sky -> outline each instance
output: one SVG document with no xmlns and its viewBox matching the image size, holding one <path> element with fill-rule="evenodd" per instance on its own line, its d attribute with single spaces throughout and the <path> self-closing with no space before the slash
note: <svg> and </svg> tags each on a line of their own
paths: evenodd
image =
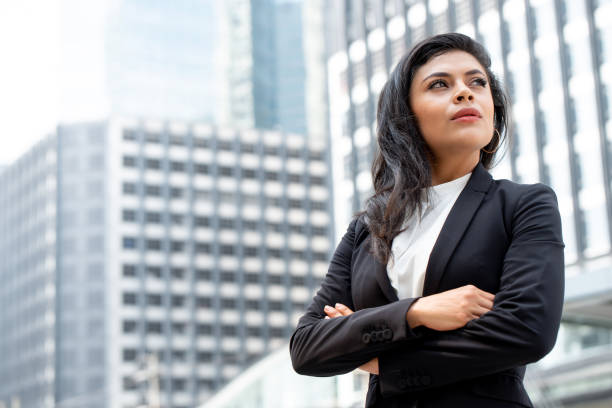
<svg viewBox="0 0 612 408">
<path fill-rule="evenodd" d="M 57 124 L 63 120 L 84 120 L 98 118 L 105 107 L 79 103 L 77 96 L 86 93 L 100 104 L 104 103 L 103 73 L 101 72 L 103 53 L 99 51 L 103 44 L 102 28 L 107 9 L 114 1 L 46 0 L 0 0 L 0 90 L 0 166 L 10 164 L 43 137 L 53 132 Z"/>
</svg>

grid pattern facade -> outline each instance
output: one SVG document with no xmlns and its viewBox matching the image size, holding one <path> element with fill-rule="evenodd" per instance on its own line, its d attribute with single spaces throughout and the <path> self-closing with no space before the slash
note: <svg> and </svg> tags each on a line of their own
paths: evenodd
<svg viewBox="0 0 612 408">
<path fill-rule="evenodd" d="M 329 198 L 326 160 L 324 146 L 307 145 L 304 137 L 273 132 L 223 130 L 210 127 L 150 123 L 131 126 L 121 126 L 111 131 L 111 150 L 121 152 L 110 164 L 113 196 L 119 197 L 110 212 L 111 248 L 117 248 L 110 275 L 121 289 L 115 302 L 118 313 L 111 329 L 116 344 L 109 352 L 114 354 L 121 383 L 110 386 L 120 388 L 118 406 L 130 406 L 142 398 L 143 386 L 135 383 L 133 374 L 146 355 L 155 354 L 159 360 L 159 384 L 162 406 L 186 407 L 202 401 L 253 362 L 285 342 L 326 271 L 331 239 Z"/>
<path fill-rule="evenodd" d="M 612 3 L 607 1 L 528 0 L 476 1 L 461 0 L 419 1 L 371 0 L 367 1 L 344 1 L 339 34 L 343 39 L 344 48 L 329 58 L 331 120 L 336 184 L 343 192 L 336 204 L 338 226 L 345 225 L 349 211 L 357 211 L 371 192 L 369 168 L 375 147 L 375 108 L 379 92 L 390 71 L 411 45 L 429 35 L 449 31 L 463 32 L 482 42 L 492 55 L 493 70 L 507 87 L 511 98 L 515 127 L 512 151 L 493 171 L 497 177 L 504 177 L 525 183 L 540 181 L 554 188 L 560 201 L 568 265 L 610 254 L 612 198 L 611 194 L 612 156 L 611 88 L 612 84 Z"/>
<path fill-rule="evenodd" d="M 0 405 L 19 404 L 23 407 L 52 407 L 54 399 L 56 325 L 53 312 L 55 307 L 56 297 L 54 291 L 55 284 L 56 240 L 56 198 L 57 174 L 55 137 L 47 137 L 13 164 L 4 168 L 0 173 L 0 253 L 0 349 L 2 356 L 0 366 Z"/>
<path fill-rule="evenodd" d="M 5 357 L 0 365 L 0 402 L 8 403 L 18 397 L 22 408 L 54 406 L 103 407 L 130 407 L 157 402 L 163 407 L 189 407 L 198 405 L 256 360 L 285 344 L 327 270 L 333 233 L 327 150 L 322 142 L 308 141 L 304 136 L 270 131 L 237 131 L 190 123 L 162 122 L 134 122 L 116 119 L 103 122 L 60 126 L 55 136 L 1 173 L 2 231 L 13 231 L 2 235 L 1 344 Z"/>
</svg>

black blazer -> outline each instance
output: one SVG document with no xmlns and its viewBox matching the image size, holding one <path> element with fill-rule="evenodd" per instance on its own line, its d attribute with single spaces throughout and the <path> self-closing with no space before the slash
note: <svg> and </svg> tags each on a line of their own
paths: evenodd
<svg viewBox="0 0 612 408">
<path fill-rule="evenodd" d="M 430 255 L 425 277 L 423 297 L 469 284 L 495 294 L 493 309 L 459 329 L 451 331 L 435 331 L 421 326 L 413 330 L 406 323 L 406 312 L 417 298 L 399 299 L 388 278 L 385 267 L 369 253 L 369 231 L 360 218 L 353 219 L 333 256 L 326 277 L 291 337 L 290 350 L 293 367 L 298 373 L 313 376 L 331 376 L 349 372 L 375 357 L 379 358 L 379 375 L 371 375 L 365 407 L 532 407 L 522 382 L 526 364 L 539 360 L 553 348 L 559 328 L 564 296 L 564 256 L 560 217 L 555 192 L 544 184 L 520 184 L 506 180 L 494 180 L 480 162 L 450 211 Z M 324 320 L 323 307 L 341 302 L 356 312 L 349 316 Z"/>
</svg>

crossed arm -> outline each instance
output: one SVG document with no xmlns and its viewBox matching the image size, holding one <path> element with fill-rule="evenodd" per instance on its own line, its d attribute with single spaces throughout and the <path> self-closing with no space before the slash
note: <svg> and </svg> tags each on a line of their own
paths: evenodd
<svg viewBox="0 0 612 408">
<path fill-rule="evenodd" d="M 423 308 L 431 313 L 432 297 L 405 299 L 382 306 L 354 311 L 350 295 L 350 259 L 354 237 L 354 222 L 349 228 L 332 259 L 332 266 L 306 314 L 302 317 L 292 337 L 290 346 L 293 365 L 297 372 L 308 375 L 323 376 L 341 374 L 360 367 L 378 375 L 382 394 L 386 396 L 440 386 L 501 371 L 538 360 L 552 349 L 560 323 L 564 286 L 564 267 L 560 220 L 554 191 L 539 183 L 525 192 L 517 204 L 512 227 L 512 241 L 505 256 L 499 291 L 495 296 L 493 308 L 479 315 L 475 313 L 463 326 L 452 330 L 427 326 L 433 320 L 421 319 L 420 324 L 433 330 L 414 330 L 418 326 L 409 318 L 420 304 L 430 308 Z M 371 329 L 390 330 L 391 335 L 376 343 L 362 341 L 362 332 Z M 325 319 L 324 306 L 337 304 L 345 305 L 349 310 L 335 310 L 341 317 Z M 406 389 L 406 378 L 417 377 L 426 380 L 409 384 L 410 389 Z M 330 309 L 329 318 L 338 316 Z M 487 309 L 487 304 L 477 302 L 482 308 Z"/>
</svg>

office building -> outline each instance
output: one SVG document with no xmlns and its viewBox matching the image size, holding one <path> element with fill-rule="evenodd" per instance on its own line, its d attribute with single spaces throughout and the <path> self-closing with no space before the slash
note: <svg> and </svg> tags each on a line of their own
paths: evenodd
<svg viewBox="0 0 612 408">
<path fill-rule="evenodd" d="M 223 129 L 197 123 L 113 119 L 101 122 L 58 126 L 57 132 L 0 174 L 2 197 L 0 221 L 3 232 L 0 249 L 3 283 L 0 314 L 4 329 L 0 335 L 4 358 L 1 367 L 0 403 L 19 400 L 22 407 L 133 407 L 141 404 L 189 408 L 205 401 L 212 393 L 264 355 L 284 344 L 327 269 L 332 232 L 325 145 L 299 135 L 269 131 Z"/>
</svg>

